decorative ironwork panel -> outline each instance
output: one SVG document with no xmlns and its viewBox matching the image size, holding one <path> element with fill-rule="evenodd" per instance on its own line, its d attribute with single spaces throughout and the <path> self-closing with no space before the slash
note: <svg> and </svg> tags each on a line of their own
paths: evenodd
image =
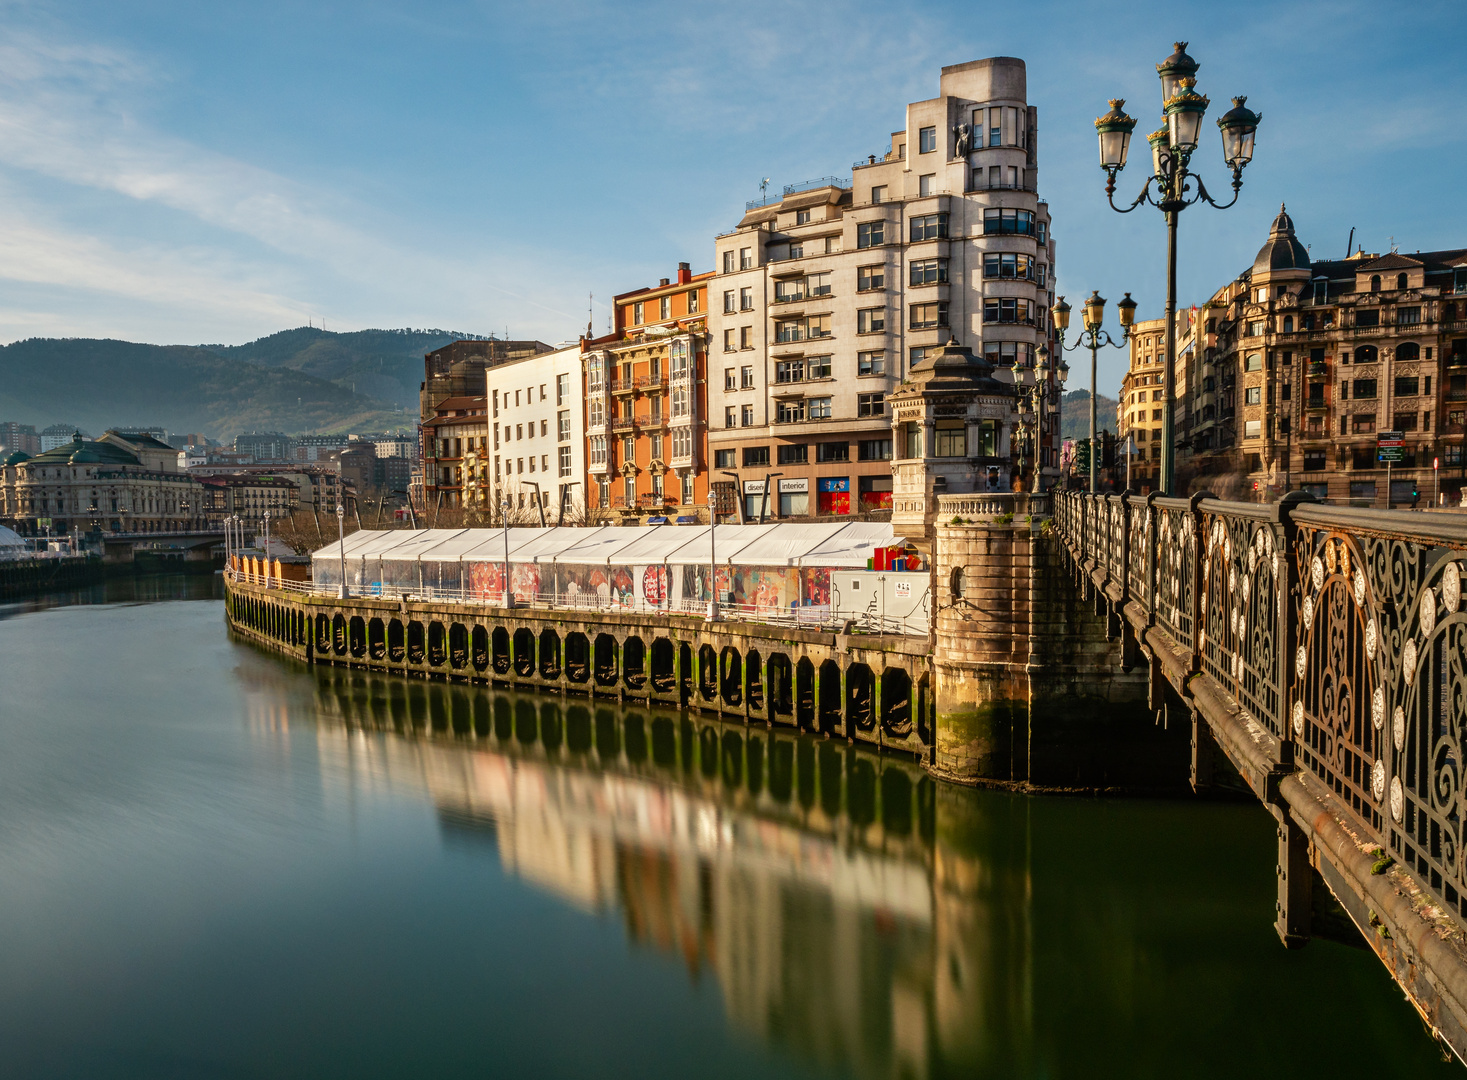
<svg viewBox="0 0 1467 1080">
<path fill-rule="evenodd" d="M 1129 532 L 1128 554 L 1129 595 L 1149 608 L 1152 603 L 1149 587 L 1149 572 L 1153 549 L 1149 540 L 1151 512 L 1150 506 L 1133 502 L 1127 505 L 1127 528 Z"/>
<path fill-rule="evenodd" d="M 1277 539 L 1273 523 L 1213 512 L 1203 516 L 1205 551 L 1201 601 L 1202 629 L 1202 667 L 1239 705 L 1277 737 L 1284 731 L 1280 715 L 1279 590 L 1284 554 L 1276 549 Z"/>
<path fill-rule="evenodd" d="M 1381 835 L 1381 808 L 1386 789 L 1386 763 L 1380 758 L 1380 733 L 1386 706 L 1382 668 L 1392 644 L 1382 637 L 1377 591 L 1367 577 L 1367 562 L 1354 537 L 1327 529 L 1300 529 L 1295 545 L 1301 588 L 1295 602 L 1299 642 L 1294 659 L 1295 700 L 1291 722 L 1303 764 L 1329 786 L 1377 837 Z"/>
<path fill-rule="evenodd" d="M 1194 518 L 1190 508 L 1162 508 L 1157 504 L 1158 519 L 1154 548 L 1156 563 L 1154 607 L 1157 623 L 1165 629 L 1179 646 L 1190 651 L 1194 648 L 1193 608 L 1196 584 Z"/>
<path fill-rule="evenodd" d="M 1107 504 L 1108 516 L 1108 579 L 1124 589 L 1124 560 L 1125 556 L 1124 507 L 1122 496 L 1108 496 Z"/>
</svg>

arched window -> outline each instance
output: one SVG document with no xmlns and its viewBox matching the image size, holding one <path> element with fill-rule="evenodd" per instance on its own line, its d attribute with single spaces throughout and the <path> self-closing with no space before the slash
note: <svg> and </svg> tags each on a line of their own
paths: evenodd
<svg viewBox="0 0 1467 1080">
<path fill-rule="evenodd" d="M 950 580 L 950 588 L 953 600 L 962 598 L 963 592 L 963 567 L 959 566 L 952 569 Z"/>
<path fill-rule="evenodd" d="M 1381 279 L 1380 275 L 1373 275 L 1370 280 L 1370 293 L 1378 293 L 1381 288 Z"/>
<path fill-rule="evenodd" d="M 1408 279 L 1406 273 L 1400 273 L 1397 277 L 1397 281 L 1396 286 L 1397 290 L 1403 290 L 1407 289 L 1407 283 Z"/>
<path fill-rule="evenodd" d="M 1399 345 L 1396 350 L 1396 359 L 1400 361 L 1417 361 L 1420 357 L 1420 347 L 1417 343 L 1411 342 L 1407 342 Z"/>
<path fill-rule="evenodd" d="M 1294 326 L 1294 320 L 1292 316 L 1285 316 L 1283 322 L 1283 332 L 1288 333 L 1293 332 Z"/>
<path fill-rule="evenodd" d="M 1376 347 L 1372 345 L 1363 345 L 1356 349 L 1354 355 L 1355 363 L 1359 364 L 1376 362 L 1378 358 L 1378 352 Z"/>
</svg>

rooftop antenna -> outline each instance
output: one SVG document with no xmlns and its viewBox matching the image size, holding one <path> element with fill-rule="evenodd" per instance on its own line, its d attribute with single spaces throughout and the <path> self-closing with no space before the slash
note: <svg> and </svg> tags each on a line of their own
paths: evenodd
<svg viewBox="0 0 1467 1080">
<path fill-rule="evenodd" d="M 761 203 L 767 203 L 767 188 L 771 182 L 771 178 L 766 177 L 761 180 L 760 186 L 761 190 Z"/>
<path fill-rule="evenodd" d="M 1395 244 L 1393 235 L 1388 237 L 1389 249 L 1390 253 L 1396 253 L 1397 249 L 1397 245 Z"/>
<path fill-rule="evenodd" d="M 1353 249 L 1353 236 L 1356 228 L 1352 226 L 1350 231 L 1349 238 L 1347 242 L 1346 258 L 1348 259 Z"/>
</svg>

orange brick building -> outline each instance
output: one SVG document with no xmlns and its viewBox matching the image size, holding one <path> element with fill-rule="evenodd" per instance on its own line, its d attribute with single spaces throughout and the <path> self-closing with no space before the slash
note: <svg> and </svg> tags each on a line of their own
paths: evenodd
<svg viewBox="0 0 1467 1080">
<path fill-rule="evenodd" d="M 586 446 L 588 511 L 599 519 L 646 523 L 707 521 L 708 463 L 707 370 L 707 282 L 714 272 L 693 276 L 687 263 L 680 263 L 676 279 L 662 279 L 659 285 L 615 296 L 613 333 L 582 342 L 582 370 L 586 401 Z"/>
</svg>

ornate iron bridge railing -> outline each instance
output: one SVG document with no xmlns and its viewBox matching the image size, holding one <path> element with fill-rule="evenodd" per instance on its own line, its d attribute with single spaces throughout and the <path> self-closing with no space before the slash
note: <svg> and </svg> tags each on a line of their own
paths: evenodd
<svg viewBox="0 0 1467 1080">
<path fill-rule="evenodd" d="M 1182 499 L 1065 493 L 1055 498 L 1055 524 L 1077 564 L 1134 623 L 1156 628 L 1188 666 L 1181 681 L 1203 676 L 1273 737 L 1279 770 L 1304 770 L 1321 780 L 1355 819 L 1361 834 L 1384 847 L 1457 919 L 1467 921 L 1467 775 L 1467 609 L 1462 600 L 1467 570 L 1467 516 L 1325 506 L 1297 493 L 1274 505 L 1228 503 L 1200 495 Z"/>
</svg>

